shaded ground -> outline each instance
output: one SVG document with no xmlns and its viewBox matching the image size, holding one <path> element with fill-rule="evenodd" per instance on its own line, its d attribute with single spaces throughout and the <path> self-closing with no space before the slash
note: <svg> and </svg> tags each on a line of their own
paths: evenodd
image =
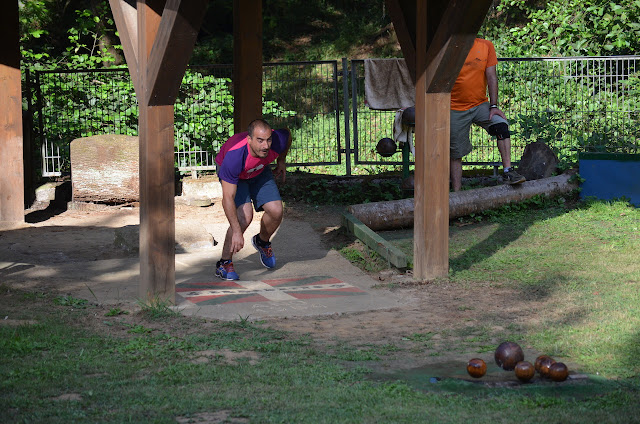
<svg viewBox="0 0 640 424">
<path fill-rule="evenodd" d="M 349 359 L 351 364 L 360 362 L 381 372 L 419 367 L 427 364 L 464 363 L 473 356 L 481 356 L 487 361 L 492 360 L 494 348 L 507 337 L 517 333 L 536 321 L 536 312 L 543 301 L 524 297 L 521 293 L 498 285 L 469 286 L 444 280 L 425 284 L 411 281 L 411 275 L 388 269 L 371 274 L 379 283 L 379 288 L 389 290 L 407 300 L 404 306 L 392 309 L 355 313 L 288 318 L 270 318 L 265 320 L 265 325 L 302 335 L 309 334 L 314 341 L 338 352 L 345 348 L 345 343 L 357 348 L 358 357 Z M 110 258 L 136 257 L 137 253 L 114 246 L 114 229 L 138 224 L 138 208 L 114 208 L 102 211 L 86 211 L 68 210 L 45 214 L 42 210 L 28 215 L 29 227 L 19 232 L 0 232 L 0 262 L 39 264 L 79 262 Z M 361 244 L 340 230 L 342 208 L 288 203 L 285 219 L 305 220 L 318 232 L 327 248 L 347 246 L 365 252 Z M 181 222 L 224 223 L 225 217 L 219 202 L 208 207 L 176 206 L 176 226 Z M 135 312 L 136 304 L 104 305 L 100 313 L 87 317 L 82 326 L 94 326 L 105 332 L 102 318 L 116 307 L 128 312 Z M 50 295 L 58 293 L 61 276 L 52 279 L 42 278 L 34 285 L 28 286 L 29 290 Z M 120 315 L 123 326 L 107 328 L 108 332 L 125 337 L 130 328 L 145 317 L 133 313 Z M 165 323 L 145 323 L 145 326 L 168 325 L 180 333 L 198 331 L 198 327 L 189 326 L 188 321 L 173 320 Z M 3 310 L 7 313 L 11 297 L 6 294 L 2 296 Z M 530 361 L 538 354 L 524 347 Z M 36 244 L 40 246 L 36 251 L 31 247 Z M 200 324 L 207 327 L 207 319 Z"/>
</svg>

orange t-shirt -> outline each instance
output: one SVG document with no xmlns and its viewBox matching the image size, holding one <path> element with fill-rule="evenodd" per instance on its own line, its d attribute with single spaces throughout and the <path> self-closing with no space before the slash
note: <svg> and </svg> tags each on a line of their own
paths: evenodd
<svg viewBox="0 0 640 424">
<path fill-rule="evenodd" d="M 498 62 L 494 46 L 490 41 L 478 38 L 477 37 L 469 53 L 452 89 L 451 96 L 451 109 L 460 111 L 464 111 L 476 106 L 487 101 L 487 81 L 485 71 L 488 67 L 495 66 Z"/>
</svg>

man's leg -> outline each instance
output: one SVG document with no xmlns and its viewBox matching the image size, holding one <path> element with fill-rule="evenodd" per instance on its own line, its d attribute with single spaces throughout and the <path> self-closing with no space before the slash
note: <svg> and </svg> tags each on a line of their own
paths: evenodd
<svg viewBox="0 0 640 424">
<path fill-rule="evenodd" d="M 259 251 L 261 263 L 268 268 L 274 268 L 276 265 L 276 259 L 271 246 L 270 239 L 281 224 L 283 217 L 283 206 L 277 185 L 270 170 L 268 168 L 257 178 L 253 187 L 252 197 L 256 206 L 256 210 L 263 210 L 264 213 L 260 222 L 260 232 L 252 238 L 252 244 Z"/>
<path fill-rule="evenodd" d="M 462 159 L 460 158 L 458 159 L 450 159 L 450 176 L 452 188 L 455 193 L 461 189 L 462 169 Z"/>
<path fill-rule="evenodd" d="M 510 149 L 511 147 L 510 138 L 506 138 L 497 140 L 497 146 L 502 159 L 503 169 L 511 168 L 511 164 Z"/>
<path fill-rule="evenodd" d="M 223 245 L 221 260 L 216 263 L 216 275 L 221 278 L 227 280 L 237 280 L 241 277 L 236 273 L 232 260 L 231 243 L 233 233 L 230 226 L 226 233 Z M 238 207 L 237 208 L 237 216 L 243 233 L 249 225 L 253 216 L 252 203 L 245 203 Z"/>
<path fill-rule="evenodd" d="M 245 203 L 237 208 L 237 214 L 240 225 L 243 233 L 248 227 L 252 220 L 253 216 L 253 211 L 251 203 Z M 231 260 L 232 258 L 231 247 L 232 231 L 230 226 L 226 233 L 225 240 L 223 246 L 222 255 L 221 260 Z"/>
<path fill-rule="evenodd" d="M 476 107 L 466 111 L 460 111 L 450 110 L 450 178 L 453 191 L 459 191 L 461 188 L 462 174 L 462 158 L 473 150 L 469 137 L 470 128 L 474 117 Z"/>
<path fill-rule="evenodd" d="M 272 236 L 281 224 L 283 217 L 283 204 L 281 200 L 269 202 L 263 205 L 264 214 L 263 215 L 260 224 L 260 231 L 259 236 L 262 241 L 269 242 Z"/>
</svg>

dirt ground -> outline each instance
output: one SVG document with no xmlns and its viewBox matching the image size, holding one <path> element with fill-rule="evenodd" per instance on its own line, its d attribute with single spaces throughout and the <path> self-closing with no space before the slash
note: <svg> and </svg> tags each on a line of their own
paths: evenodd
<svg viewBox="0 0 640 424">
<path fill-rule="evenodd" d="M 374 349 L 384 353 L 384 346 L 394 346 L 406 352 L 400 358 L 390 352 L 386 361 L 376 363 L 381 370 L 410 368 L 443 360 L 443 354 L 449 360 L 467 361 L 480 345 L 488 352 L 499 344 L 505 331 L 534 324 L 536 319 L 537 300 L 533 297 L 523 298 L 522 294 L 497 285 L 470 286 L 445 280 L 426 283 L 413 281 L 410 274 L 403 274 L 397 270 L 385 270 L 372 275 L 381 286 L 412 300 L 404 306 L 386 310 L 305 317 L 266 319 L 265 325 L 303 335 L 309 334 L 315 342 L 339 348 L 344 341 L 361 349 Z M 27 215 L 29 227 L 18 240 L 10 240 L 12 232 L 0 232 L 0 244 L 10 244 L 11 258 L 0 256 L 0 260 L 32 263 L 81 261 L 132 256 L 138 253 L 125 251 L 113 245 L 113 228 L 139 223 L 138 208 L 130 207 L 100 211 L 62 210 L 52 209 L 32 212 Z M 337 207 L 287 204 L 285 219 L 305 220 L 318 232 L 327 247 L 350 245 L 360 249 L 360 244 L 340 229 L 340 214 L 343 208 Z M 226 221 L 220 204 L 207 207 L 176 205 L 176 225 L 182 220 Z M 50 240 L 49 248 L 32 251 L 30 242 L 37 238 Z M 46 291 L 55 290 L 55 280 L 45 280 L 39 282 L 39 289 Z M 105 314 L 98 313 L 95 321 L 89 319 L 88 324 L 100 325 Z M 122 315 L 125 320 L 135 322 L 139 318 L 136 314 Z M 526 357 L 530 359 L 537 353 L 529 353 Z M 491 358 L 493 353 L 485 353 L 486 358 Z"/>
</svg>

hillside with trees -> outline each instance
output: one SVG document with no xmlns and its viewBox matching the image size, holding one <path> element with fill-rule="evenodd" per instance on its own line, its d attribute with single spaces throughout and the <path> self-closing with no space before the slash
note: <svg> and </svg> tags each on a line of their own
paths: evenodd
<svg viewBox="0 0 640 424">
<path fill-rule="evenodd" d="M 500 57 L 561 56 L 602 56 L 640 54 L 640 0 L 495 0 L 479 34 L 494 41 Z M 263 8 L 264 61 L 320 60 L 341 58 L 398 57 L 401 53 L 383 0 L 265 0 Z M 21 43 L 24 66 L 39 68 L 69 67 L 74 68 L 108 67 L 123 64 L 123 57 L 108 0 L 22 0 L 20 4 L 21 20 Z M 233 13 L 231 0 L 211 0 L 192 60 L 193 64 L 232 62 L 232 31 Z"/>
</svg>

